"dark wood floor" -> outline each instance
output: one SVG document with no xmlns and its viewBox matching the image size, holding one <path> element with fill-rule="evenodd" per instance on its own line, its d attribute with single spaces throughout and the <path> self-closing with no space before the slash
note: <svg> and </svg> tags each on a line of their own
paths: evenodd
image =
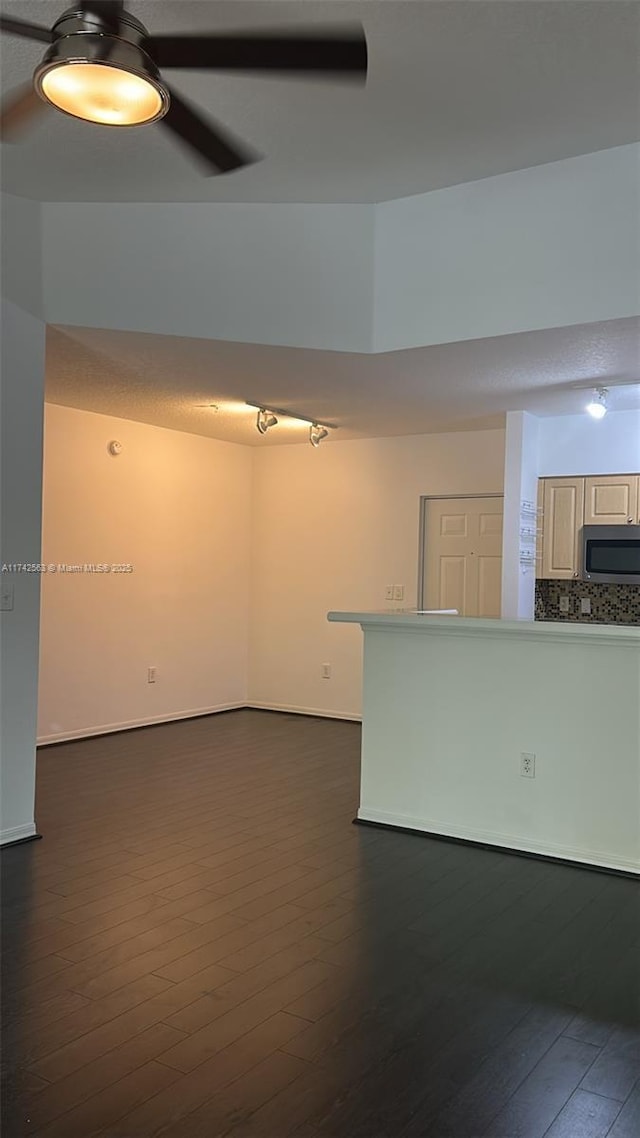
<svg viewBox="0 0 640 1138">
<path fill-rule="evenodd" d="M 640 1131 L 640 887 L 628 879 L 351 824 L 357 802 L 359 729 L 353 724 L 243 711 L 42 750 L 39 757 L 37 819 L 45 840 L 3 851 L 4 1138 L 150 1138 L 289 1138 L 638 1138 Z"/>
</svg>

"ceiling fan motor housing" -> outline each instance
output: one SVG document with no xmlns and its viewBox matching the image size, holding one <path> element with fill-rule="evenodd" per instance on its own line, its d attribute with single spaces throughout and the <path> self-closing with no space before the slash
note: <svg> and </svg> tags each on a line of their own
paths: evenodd
<svg viewBox="0 0 640 1138">
<path fill-rule="evenodd" d="M 92 64 L 110 67 L 133 74 L 152 84 L 160 98 L 160 106 L 152 121 L 162 118 L 169 110 L 170 96 L 160 78 L 158 68 L 143 47 L 150 37 L 142 22 L 123 10 L 119 11 L 115 19 L 104 18 L 95 13 L 74 8 L 64 12 L 52 27 L 52 43 L 34 74 L 35 90 L 45 102 L 49 101 L 43 92 L 42 83 L 45 77 L 58 66 L 73 64 Z"/>
</svg>

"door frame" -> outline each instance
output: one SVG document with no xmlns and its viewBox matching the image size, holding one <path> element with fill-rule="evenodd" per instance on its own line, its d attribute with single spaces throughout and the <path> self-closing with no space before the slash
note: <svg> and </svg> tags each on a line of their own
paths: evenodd
<svg viewBox="0 0 640 1138">
<path fill-rule="evenodd" d="M 459 500 L 490 498 L 499 498 L 504 502 L 504 493 L 491 492 L 487 493 L 475 493 L 465 494 L 433 494 L 420 496 L 419 517 L 419 535 L 417 609 L 420 610 L 424 608 L 424 578 L 425 556 L 426 524 L 428 504 L 432 501 Z"/>
</svg>

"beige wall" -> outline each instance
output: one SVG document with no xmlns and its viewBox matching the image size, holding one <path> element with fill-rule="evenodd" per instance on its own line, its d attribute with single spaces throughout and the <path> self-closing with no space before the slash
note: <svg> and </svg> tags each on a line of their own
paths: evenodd
<svg viewBox="0 0 640 1138">
<path fill-rule="evenodd" d="M 43 574 L 39 720 L 39 739 L 50 740 L 243 704 L 246 700 L 247 668 L 251 455 L 247 448 L 133 422 L 47 404 L 45 426 L 43 563 L 133 563 L 131 574 Z M 123 444 L 122 454 L 111 458 L 106 445 L 114 438 Z M 157 667 L 157 683 L 147 684 L 147 667 Z"/>
<path fill-rule="evenodd" d="M 358 627 L 327 624 L 328 610 L 365 610 L 389 608 L 384 592 L 386 584 L 405 584 L 405 606 L 415 606 L 417 593 L 419 501 L 421 495 L 502 493 L 504 473 L 504 434 L 502 430 L 329 443 L 313 451 L 308 444 L 256 450 L 254 468 L 249 702 L 261 706 L 357 716 L 360 712 L 362 635 Z M 331 680 L 321 678 L 321 664 L 331 663 Z"/>
<path fill-rule="evenodd" d="M 422 495 L 502 492 L 505 432 L 493 431 L 330 443 L 314 450 L 307 444 L 259 450 L 81 411 L 46 405 L 43 562 L 73 564 L 132 563 L 133 573 L 43 574 L 42 591 L 39 739 L 49 741 L 244 704 L 345 716 L 360 715 L 362 638 L 358 627 L 327 624 L 327 610 L 385 609 L 385 585 L 404 584 L 406 606 L 415 605 L 417 590 L 419 501 Z M 122 442 L 123 452 L 114 459 L 106 448 L 112 438 Z M 147 667 L 157 667 L 156 684 L 147 683 Z M 331 664 L 331 679 L 320 676 L 323 663 Z"/>
</svg>

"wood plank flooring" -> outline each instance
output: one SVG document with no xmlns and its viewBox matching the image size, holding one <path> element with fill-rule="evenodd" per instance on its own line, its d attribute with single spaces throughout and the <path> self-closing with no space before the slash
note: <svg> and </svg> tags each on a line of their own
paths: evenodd
<svg viewBox="0 0 640 1138">
<path fill-rule="evenodd" d="M 370 1138 L 637 1138 L 640 1134 L 640 887 L 632 880 L 352 824 L 358 797 L 359 728 L 354 724 L 246 710 L 45 749 L 39 754 L 37 818 L 43 841 L 7 849 L 2 856 L 4 1138 Z"/>
</svg>

